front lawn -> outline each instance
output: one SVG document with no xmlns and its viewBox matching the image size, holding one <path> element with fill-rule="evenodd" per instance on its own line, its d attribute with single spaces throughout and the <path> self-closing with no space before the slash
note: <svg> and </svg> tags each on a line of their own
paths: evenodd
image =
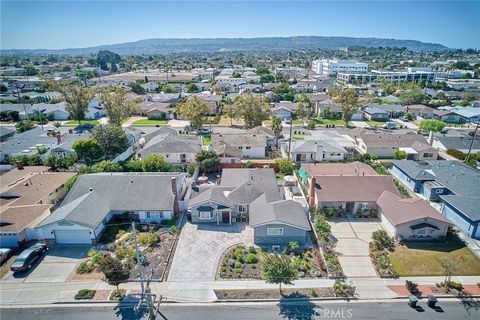
<svg viewBox="0 0 480 320">
<path fill-rule="evenodd" d="M 62 125 L 65 126 L 78 126 L 78 121 L 76 120 L 69 120 Z M 89 124 L 98 125 L 99 123 L 99 121 L 97 120 L 83 120 L 82 119 L 81 124 Z"/>
<path fill-rule="evenodd" d="M 399 276 L 443 276 L 444 274 L 438 259 L 449 259 L 457 262 L 458 267 L 455 274 L 459 276 L 470 275 L 480 275 L 480 261 L 464 244 L 461 240 L 456 239 L 448 242 L 407 242 L 403 245 L 398 245 L 393 252 L 389 253 L 391 262 Z"/>
<path fill-rule="evenodd" d="M 304 140 L 304 136 L 303 135 L 295 134 L 293 136 L 294 141 L 295 140 Z"/>
<path fill-rule="evenodd" d="M 141 119 L 143 120 L 138 120 L 132 123 L 131 126 L 154 126 L 158 125 L 162 126 L 166 126 L 168 122 L 168 120 L 164 120 L 148 119 Z"/>
<path fill-rule="evenodd" d="M 374 128 L 383 127 L 383 126 L 385 123 L 385 122 L 369 120 L 367 121 L 365 121 L 369 126 Z"/>
<path fill-rule="evenodd" d="M 345 124 L 343 120 L 325 119 L 321 119 L 321 120 L 317 122 L 321 125 L 330 125 L 341 126 L 345 126 Z"/>
</svg>

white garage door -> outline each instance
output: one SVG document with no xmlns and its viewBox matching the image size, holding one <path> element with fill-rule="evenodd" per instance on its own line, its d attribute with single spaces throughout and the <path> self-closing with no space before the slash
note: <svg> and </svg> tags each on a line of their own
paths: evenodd
<svg viewBox="0 0 480 320">
<path fill-rule="evenodd" d="M 91 244 L 91 240 L 89 231 L 83 230 L 55 230 L 55 235 L 56 243 L 59 244 Z"/>
<path fill-rule="evenodd" d="M 0 234 L 0 247 L 3 248 L 9 248 L 18 247 L 18 235 L 16 234 Z"/>
</svg>

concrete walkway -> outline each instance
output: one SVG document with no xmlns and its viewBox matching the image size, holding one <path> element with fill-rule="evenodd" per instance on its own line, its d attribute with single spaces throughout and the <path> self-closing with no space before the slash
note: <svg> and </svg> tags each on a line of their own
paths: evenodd
<svg viewBox="0 0 480 320">
<path fill-rule="evenodd" d="M 144 120 L 148 118 L 146 117 L 137 116 L 133 116 L 131 117 L 126 121 L 122 124 L 122 127 L 127 127 L 131 125 L 135 122 L 139 120 Z"/>
</svg>

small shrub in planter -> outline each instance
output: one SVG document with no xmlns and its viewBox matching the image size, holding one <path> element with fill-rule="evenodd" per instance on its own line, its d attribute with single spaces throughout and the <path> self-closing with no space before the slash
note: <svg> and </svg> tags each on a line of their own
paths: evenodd
<svg viewBox="0 0 480 320">
<path fill-rule="evenodd" d="M 336 280 L 333 286 L 333 291 L 336 296 L 345 296 L 343 297 L 353 296 L 354 292 L 355 292 L 355 288 L 339 280 Z"/>
<path fill-rule="evenodd" d="M 86 274 L 91 273 L 95 270 L 95 266 L 90 259 L 85 261 L 81 262 L 79 266 L 77 267 L 76 272 L 78 274 Z"/>
<path fill-rule="evenodd" d="M 459 291 L 461 291 L 463 290 L 463 286 L 461 283 L 453 281 L 448 281 L 446 282 L 442 282 L 438 284 L 437 283 L 437 287 L 441 287 L 445 288 L 452 289 Z"/>
<path fill-rule="evenodd" d="M 240 274 L 244 271 L 240 268 L 236 268 L 235 271 L 235 273 Z"/>
<path fill-rule="evenodd" d="M 236 263 L 236 261 L 232 259 L 230 259 L 228 260 L 228 264 L 230 267 L 234 267 Z"/>
<path fill-rule="evenodd" d="M 407 280 L 406 279 L 405 285 L 408 291 L 413 294 L 417 294 L 418 292 L 418 284 L 414 282 Z"/>
<path fill-rule="evenodd" d="M 319 270 L 315 270 L 313 274 L 317 277 L 321 277 L 322 275 L 321 271 Z"/>
<path fill-rule="evenodd" d="M 251 253 L 247 254 L 246 258 L 246 262 L 249 264 L 253 264 L 257 262 L 257 258 L 255 254 Z"/>
<path fill-rule="evenodd" d="M 82 289 L 78 291 L 74 298 L 76 299 L 74 300 L 81 300 L 92 299 L 94 296 L 96 292 L 96 290 L 84 289 Z"/>
<path fill-rule="evenodd" d="M 305 276 L 305 272 L 301 271 L 300 270 L 297 274 L 299 278 L 304 278 Z"/>
<path fill-rule="evenodd" d="M 221 267 L 221 272 L 225 272 L 226 271 L 226 267 L 224 266 Z"/>
<path fill-rule="evenodd" d="M 96 255 L 98 252 L 97 250 L 93 249 L 89 249 L 87 253 L 88 257 L 92 257 Z"/>
<path fill-rule="evenodd" d="M 234 265 L 235 267 L 236 268 L 241 268 L 242 265 L 241 262 L 237 261 L 237 263 L 236 261 Z"/>
<path fill-rule="evenodd" d="M 116 239 L 118 239 L 126 233 L 127 232 L 123 229 L 120 229 L 115 236 Z"/>
<path fill-rule="evenodd" d="M 176 234 L 180 232 L 180 228 L 177 226 L 175 225 L 171 227 L 169 232 L 172 234 Z"/>
<path fill-rule="evenodd" d="M 118 289 L 120 290 L 116 290 L 112 291 L 112 292 L 109 298 L 110 301 L 119 301 L 123 299 L 125 297 L 126 291 L 125 289 Z"/>
<path fill-rule="evenodd" d="M 236 255 L 236 257 L 235 257 L 238 262 L 243 263 L 244 261 L 244 255 L 242 254 L 238 254 L 240 255 Z"/>
<path fill-rule="evenodd" d="M 251 246 L 248 248 L 249 253 L 256 254 L 256 250 L 255 247 Z"/>
<path fill-rule="evenodd" d="M 312 297 L 317 297 L 318 295 L 317 291 L 314 289 L 312 289 L 310 293 Z"/>
</svg>

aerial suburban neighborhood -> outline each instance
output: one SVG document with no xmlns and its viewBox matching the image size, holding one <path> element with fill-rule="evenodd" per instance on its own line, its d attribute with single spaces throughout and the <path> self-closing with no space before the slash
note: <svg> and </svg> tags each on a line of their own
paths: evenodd
<svg viewBox="0 0 480 320">
<path fill-rule="evenodd" d="M 392 319 L 401 314 L 406 319 L 478 319 L 480 315 L 480 37 L 479 29 L 472 33 L 476 40 L 452 47 L 420 41 L 354 37 L 197 37 L 168 37 L 95 47 L 62 45 L 72 49 L 41 49 L 10 38 L 2 44 L 0 60 L 0 318 L 5 319 L 115 319 L 166 318 L 221 319 L 314 319 L 319 318 Z M 477 28 L 480 17 L 478 2 L 458 5 L 474 8 Z M 9 19 L 1 34 L 14 33 L 15 23 Z M 2 12 L 14 5 L 2 3 Z"/>
</svg>

